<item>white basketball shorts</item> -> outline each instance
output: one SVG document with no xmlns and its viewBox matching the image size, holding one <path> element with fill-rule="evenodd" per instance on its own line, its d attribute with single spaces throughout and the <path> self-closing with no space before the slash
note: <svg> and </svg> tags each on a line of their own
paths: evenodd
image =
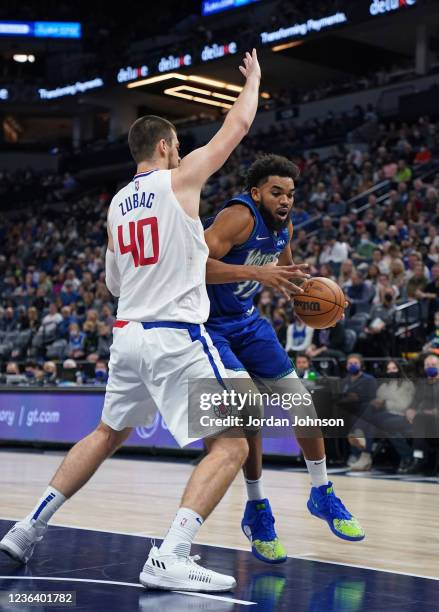
<svg viewBox="0 0 439 612">
<path fill-rule="evenodd" d="M 127 427 L 146 426 L 151 420 L 151 412 L 158 408 L 175 440 L 182 447 L 196 440 L 188 435 L 188 381 L 196 379 L 212 379 L 219 391 L 223 390 L 222 379 L 226 379 L 227 375 L 218 353 L 203 325 L 173 322 L 157 322 L 149 323 L 116 321 L 113 331 L 113 343 L 111 347 L 109 367 L 109 376 L 102 415 L 102 421 L 115 430 L 119 431 Z"/>
</svg>

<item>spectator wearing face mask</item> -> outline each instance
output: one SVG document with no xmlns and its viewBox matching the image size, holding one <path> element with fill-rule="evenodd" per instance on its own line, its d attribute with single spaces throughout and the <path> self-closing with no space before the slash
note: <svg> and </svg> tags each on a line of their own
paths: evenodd
<svg viewBox="0 0 439 612">
<path fill-rule="evenodd" d="M 106 385 L 108 378 L 108 371 L 106 362 L 103 360 L 98 360 L 95 365 L 95 377 L 93 381 L 95 385 Z"/>
<path fill-rule="evenodd" d="M 424 369 L 425 379 L 418 382 L 412 406 L 406 410 L 406 418 L 412 424 L 413 430 L 413 454 L 411 459 L 404 472 L 406 474 L 419 474 L 424 472 L 428 464 L 428 458 L 431 447 L 429 440 L 433 438 L 436 443 L 439 436 L 439 356 L 432 354 L 428 354 L 424 360 Z"/>
<path fill-rule="evenodd" d="M 411 436 L 411 428 L 405 416 L 406 410 L 412 405 L 415 392 L 415 387 L 412 381 L 407 379 L 402 368 L 397 361 L 389 360 L 386 365 L 384 379 L 378 388 L 376 398 L 371 402 L 370 413 L 371 425 L 380 431 L 389 433 L 389 440 L 399 457 L 398 473 L 404 473 L 410 463 L 412 455 L 412 450 L 406 439 Z"/>
<path fill-rule="evenodd" d="M 348 463 L 353 471 L 369 471 L 372 466 L 371 444 L 365 438 L 365 434 L 369 428 L 369 424 L 363 420 L 362 415 L 367 413 L 371 403 L 376 398 L 377 383 L 375 378 L 364 371 L 364 363 L 362 355 L 354 353 L 348 356 L 346 364 L 347 377 L 344 379 L 341 397 L 338 402 L 338 408 L 354 415 L 354 420 L 352 432 L 349 436 L 349 442 L 352 448 L 351 454 Z"/>
</svg>

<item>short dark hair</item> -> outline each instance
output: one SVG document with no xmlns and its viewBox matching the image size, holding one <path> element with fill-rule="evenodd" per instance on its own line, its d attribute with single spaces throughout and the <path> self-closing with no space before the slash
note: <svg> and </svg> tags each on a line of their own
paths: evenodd
<svg viewBox="0 0 439 612">
<path fill-rule="evenodd" d="M 258 187 L 265 182 L 269 176 L 291 177 L 294 181 L 299 177 L 300 173 L 298 166 L 286 158 L 285 157 L 273 154 L 269 154 L 260 157 L 254 161 L 248 170 L 246 178 L 246 184 L 248 191 L 253 187 Z"/>
<path fill-rule="evenodd" d="M 307 359 L 308 362 L 311 363 L 311 358 L 305 353 L 298 353 L 295 358 L 295 360 L 296 362 L 298 358 L 303 358 Z"/>
<path fill-rule="evenodd" d="M 128 136 L 128 142 L 131 154 L 137 164 L 153 157 L 156 145 L 162 138 L 170 145 L 172 141 L 172 132 L 176 132 L 175 126 L 167 120 L 161 117 L 153 115 L 148 115 L 138 118 L 131 126 Z"/>
<path fill-rule="evenodd" d="M 358 353 L 352 353 L 347 356 L 346 361 L 349 361 L 349 359 L 354 358 L 358 359 L 360 362 L 362 368 L 364 368 L 364 360 L 362 355 Z"/>
</svg>

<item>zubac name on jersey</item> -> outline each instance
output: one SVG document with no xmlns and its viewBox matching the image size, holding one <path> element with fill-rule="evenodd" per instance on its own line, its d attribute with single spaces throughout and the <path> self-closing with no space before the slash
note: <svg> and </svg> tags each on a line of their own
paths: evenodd
<svg viewBox="0 0 439 612">
<path fill-rule="evenodd" d="M 128 196 L 121 202 L 118 205 L 123 216 L 125 216 L 127 213 L 139 208 L 145 208 L 150 209 L 152 206 L 155 197 L 155 193 L 151 193 L 147 194 L 146 192 L 142 191 L 139 199 L 139 181 L 140 180 L 135 180 L 135 186 L 136 192 Z"/>
<path fill-rule="evenodd" d="M 233 247 L 221 260 L 226 263 L 238 265 L 253 265 L 262 266 L 277 260 L 279 255 L 289 242 L 289 236 L 288 227 L 276 233 L 268 229 L 256 204 L 248 193 L 244 193 L 235 196 L 228 201 L 220 210 L 235 204 L 245 205 L 249 208 L 254 218 L 254 227 L 248 239 L 241 245 Z M 261 285 L 258 281 L 244 281 L 236 283 L 208 285 L 207 288 L 211 306 L 210 311 L 210 317 L 238 316 L 251 314 L 253 310 L 253 299 L 260 289 Z M 213 223 L 214 217 L 206 223 L 207 227 Z"/>
</svg>

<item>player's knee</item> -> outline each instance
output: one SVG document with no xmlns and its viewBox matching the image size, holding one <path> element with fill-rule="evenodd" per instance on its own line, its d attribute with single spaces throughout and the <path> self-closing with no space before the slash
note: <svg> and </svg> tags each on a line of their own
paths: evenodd
<svg viewBox="0 0 439 612">
<path fill-rule="evenodd" d="M 233 438 L 220 438 L 213 447 L 211 451 L 215 452 L 222 453 L 223 457 L 223 461 L 226 461 L 235 465 L 242 466 L 246 461 L 249 451 L 247 440 L 244 438 Z"/>
<path fill-rule="evenodd" d="M 100 437 L 103 443 L 106 447 L 109 454 L 114 452 L 122 445 L 129 435 L 131 431 L 131 428 L 126 428 L 120 431 L 114 430 L 104 423 L 101 422 L 97 427 L 96 432 Z"/>
</svg>

